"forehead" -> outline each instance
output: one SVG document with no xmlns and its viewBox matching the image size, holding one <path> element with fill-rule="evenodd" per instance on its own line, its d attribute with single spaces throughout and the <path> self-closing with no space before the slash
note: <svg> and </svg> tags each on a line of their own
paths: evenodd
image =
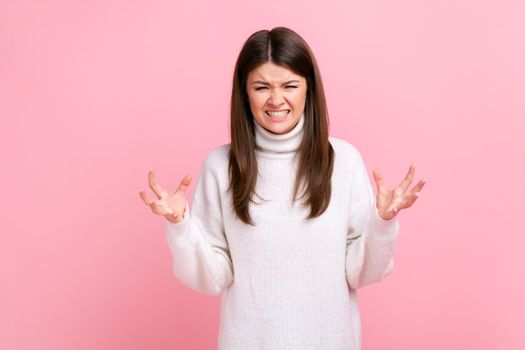
<svg viewBox="0 0 525 350">
<path fill-rule="evenodd" d="M 281 83 L 293 79 L 297 80 L 304 81 L 304 78 L 285 67 L 277 65 L 271 62 L 267 62 L 260 65 L 251 71 L 248 76 L 248 81 L 261 80 L 266 81 L 272 83 Z"/>
</svg>

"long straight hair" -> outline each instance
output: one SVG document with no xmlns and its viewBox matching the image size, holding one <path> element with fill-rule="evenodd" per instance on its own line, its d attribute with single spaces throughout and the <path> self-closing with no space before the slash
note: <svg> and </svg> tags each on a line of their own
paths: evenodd
<svg viewBox="0 0 525 350">
<path fill-rule="evenodd" d="M 248 74 L 255 68 L 264 63 L 269 62 L 282 66 L 305 78 L 307 83 L 307 92 L 305 101 L 303 135 L 302 141 L 297 151 L 299 158 L 293 198 L 294 202 L 302 184 L 304 191 L 300 199 L 304 199 L 304 203 L 310 206 L 310 212 L 307 219 L 319 216 L 327 209 L 331 198 L 334 151 L 329 141 L 329 124 L 327 107 L 320 73 L 313 53 L 304 39 L 291 29 L 284 27 L 276 27 L 271 30 L 261 30 L 254 33 L 246 40 L 240 52 L 235 67 L 232 87 L 230 125 L 231 143 L 229 154 L 229 172 L 230 182 L 228 190 L 232 191 L 233 207 L 238 217 L 247 224 L 255 226 L 249 211 L 249 203 L 253 201 L 258 173 L 258 167 L 255 152 L 255 132 L 254 118 L 250 108 L 246 87 Z"/>
</svg>

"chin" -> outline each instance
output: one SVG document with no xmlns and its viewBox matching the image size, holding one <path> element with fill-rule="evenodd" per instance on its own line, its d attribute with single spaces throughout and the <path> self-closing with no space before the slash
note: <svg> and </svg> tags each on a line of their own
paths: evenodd
<svg viewBox="0 0 525 350">
<path fill-rule="evenodd" d="M 270 124 L 266 129 L 276 134 L 281 134 L 286 133 L 292 130 L 294 125 L 295 125 L 296 121 L 291 122 L 287 121 L 289 122 L 281 123 L 278 125 L 272 125 Z"/>
</svg>

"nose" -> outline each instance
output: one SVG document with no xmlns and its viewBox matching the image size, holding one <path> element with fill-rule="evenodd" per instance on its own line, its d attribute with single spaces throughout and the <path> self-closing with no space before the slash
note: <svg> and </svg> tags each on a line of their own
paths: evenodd
<svg viewBox="0 0 525 350">
<path fill-rule="evenodd" d="M 272 92 L 270 97 L 268 101 L 268 104 L 271 106 L 279 107 L 281 105 L 285 102 L 285 100 L 282 94 L 279 93 L 274 91 L 275 92 Z"/>
</svg>

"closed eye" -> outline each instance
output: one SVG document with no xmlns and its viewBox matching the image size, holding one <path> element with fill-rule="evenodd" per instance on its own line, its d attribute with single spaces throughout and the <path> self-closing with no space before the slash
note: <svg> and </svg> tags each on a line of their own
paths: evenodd
<svg viewBox="0 0 525 350">
<path fill-rule="evenodd" d="M 266 89 L 266 87 L 259 87 L 254 90 L 258 90 L 257 91 L 262 89 Z M 296 86 L 286 86 L 286 88 L 299 88 Z"/>
</svg>

